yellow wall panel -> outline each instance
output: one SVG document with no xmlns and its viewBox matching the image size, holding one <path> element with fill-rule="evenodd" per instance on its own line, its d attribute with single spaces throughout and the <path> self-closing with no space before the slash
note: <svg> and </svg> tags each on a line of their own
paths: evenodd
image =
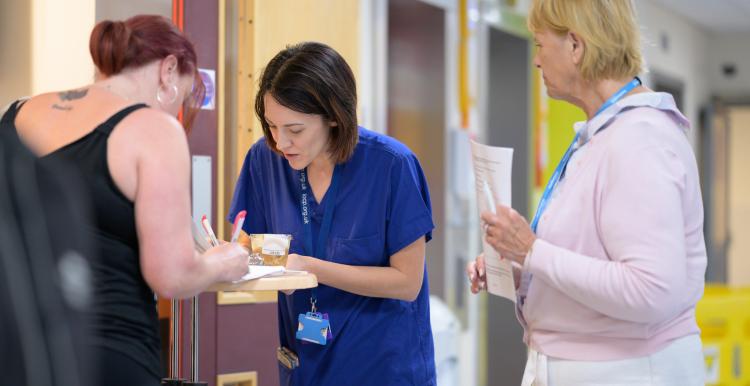
<svg viewBox="0 0 750 386">
<path fill-rule="evenodd" d="M 234 181 L 238 175 L 247 152 L 252 145 L 260 137 L 254 134 L 254 128 L 256 121 L 254 117 L 254 98 L 257 87 L 254 68 L 255 47 L 254 34 L 255 36 L 254 0 L 240 0 L 237 5 L 237 32 L 236 55 L 237 64 L 236 73 L 231 75 L 236 82 L 236 94 L 233 101 L 235 104 L 230 107 L 236 116 L 236 127 L 232 129 L 237 131 L 229 137 L 235 140 L 231 144 L 235 148 L 230 153 L 234 159 L 232 163 L 234 166 L 229 180 Z"/>
<path fill-rule="evenodd" d="M 271 58 L 279 51 L 289 45 L 304 41 L 317 41 L 325 43 L 337 50 L 347 61 L 357 77 L 357 70 L 359 66 L 359 1 L 347 0 L 254 0 L 254 72 L 258 74 Z M 257 125 L 258 130 L 253 130 L 255 141 L 262 136 L 262 132 Z M 252 94 L 254 98 L 257 87 L 257 76 Z"/>
<path fill-rule="evenodd" d="M 573 127 L 574 122 L 587 120 L 584 112 L 579 108 L 567 102 L 548 98 L 547 126 L 548 154 L 546 169 L 544 173 L 544 184 L 548 181 L 571 142 L 575 134 Z"/>
<path fill-rule="evenodd" d="M 338 51 L 346 59 L 358 79 L 359 64 L 359 42 L 360 18 L 359 1 L 347 0 L 242 0 L 238 3 L 237 56 L 237 86 L 235 111 L 237 117 L 236 136 L 234 141 L 234 174 L 238 174 L 247 151 L 263 134 L 254 112 L 254 101 L 258 86 L 258 78 L 263 68 L 273 56 L 288 45 L 306 41 L 318 41 L 328 44 Z"/>
</svg>

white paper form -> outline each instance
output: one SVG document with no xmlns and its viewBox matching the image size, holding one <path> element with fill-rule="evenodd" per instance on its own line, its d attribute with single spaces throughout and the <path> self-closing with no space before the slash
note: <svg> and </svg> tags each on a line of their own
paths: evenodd
<svg viewBox="0 0 750 386">
<path fill-rule="evenodd" d="M 493 203 L 511 207 L 511 179 L 513 148 L 508 148 L 488 146 L 472 141 L 471 145 L 472 161 L 475 178 L 475 188 L 478 208 L 480 212 L 491 211 L 489 200 L 486 196 L 484 184 L 488 183 Z M 482 241 L 485 260 L 487 288 L 489 293 L 506 298 L 516 303 L 516 294 L 511 261 L 506 259 L 501 260 L 499 253 L 487 243 L 483 236 Z"/>
<path fill-rule="evenodd" d="M 288 270 L 283 266 L 273 266 L 253 265 L 249 265 L 248 269 L 248 273 L 244 275 L 241 279 L 232 282 L 237 283 L 256 279 L 266 277 L 284 276 L 303 275 L 308 273 L 305 271 L 292 270 Z"/>
</svg>

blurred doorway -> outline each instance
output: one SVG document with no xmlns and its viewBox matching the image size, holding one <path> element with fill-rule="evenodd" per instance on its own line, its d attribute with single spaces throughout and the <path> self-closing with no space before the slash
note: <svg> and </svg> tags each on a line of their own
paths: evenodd
<svg viewBox="0 0 750 386">
<path fill-rule="evenodd" d="M 387 134 L 406 144 L 418 158 L 427 178 L 430 191 L 435 228 L 432 241 L 428 243 L 426 251 L 430 292 L 445 299 L 445 238 L 443 232 L 445 225 L 445 176 L 446 96 L 445 9 L 424 2 L 409 0 L 390 0 L 388 5 L 387 98 Z"/>
<path fill-rule="evenodd" d="M 488 33 L 488 78 L 486 106 L 486 144 L 494 146 L 510 147 L 514 149 L 512 176 L 512 207 L 529 219 L 530 179 L 531 156 L 530 152 L 531 120 L 530 106 L 531 96 L 531 84 L 530 43 L 527 38 L 495 27 L 490 27 Z M 487 306 L 487 386 L 520 385 L 526 360 L 526 347 L 522 340 L 523 331 L 515 315 L 515 304 L 503 298 L 488 295 Z"/>
<path fill-rule="evenodd" d="M 750 146 L 750 105 L 731 106 L 728 115 L 729 120 L 728 131 L 728 156 L 727 169 L 729 212 L 728 220 L 729 228 L 729 243 L 727 253 L 727 284 L 734 286 L 750 286 L 750 240 L 747 236 L 750 232 L 750 174 L 747 168 L 750 163 L 750 154 L 747 150 Z"/>
<path fill-rule="evenodd" d="M 717 100 L 709 106 L 703 110 L 701 115 L 700 138 L 701 146 L 698 158 L 700 167 L 704 208 L 704 235 L 706 242 L 708 261 L 706 276 L 706 281 L 716 283 L 727 283 L 727 261 L 726 257 L 728 244 L 728 206 L 727 175 L 728 117 L 728 109 L 721 101 Z"/>
<path fill-rule="evenodd" d="M 750 162 L 750 154 L 746 150 L 750 145 L 750 100 L 744 100 L 738 103 L 731 103 L 717 99 L 702 113 L 700 161 L 705 214 L 705 235 L 709 260 L 706 277 L 707 281 L 735 286 L 750 286 L 750 239 L 742 236 L 750 234 L 750 181 L 747 166 Z"/>
<path fill-rule="evenodd" d="M 652 71 L 651 78 L 652 86 L 654 91 L 670 93 L 674 98 L 676 106 L 683 112 L 684 100 L 684 83 L 682 80 L 669 76 L 657 71 Z"/>
</svg>

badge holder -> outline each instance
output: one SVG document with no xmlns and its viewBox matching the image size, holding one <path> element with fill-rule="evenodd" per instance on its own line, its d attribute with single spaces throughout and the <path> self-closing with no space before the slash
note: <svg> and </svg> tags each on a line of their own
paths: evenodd
<svg viewBox="0 0 750 386">
<path fill-rule="evenodd" d="M 326 345 L 330 329 L 330 322 L 324 318 L 323 314 L 317 312 L 316 303 L 315 298 L 311 298 L 311 311 L 304 314 L 299 314 L 298 319 L 298 329 L 296 333 L 296 338 L 302 341 L 324 345 Z"/>
</svg>

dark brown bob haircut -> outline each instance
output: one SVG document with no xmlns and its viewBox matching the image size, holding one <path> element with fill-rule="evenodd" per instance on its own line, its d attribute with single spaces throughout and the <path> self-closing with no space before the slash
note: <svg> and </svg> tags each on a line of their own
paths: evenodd
<svg viewBox="0 0 750 386">
<path fill-rule="evenodd" d="M 265 118 L 264 95 L 269 94 L 280 104 L 299 113 L 321 115 L 326 122 L 336 122 L 336 126 L 330 127 L 328 149 L 336 163 L 346 162 L 352 156 L 358 140 L 358 132 L 356 112 L 357 99 L 355 78 L 350 67 L 340 54 L 327 45 L 316 42 L 303 42 L 286 48 L 274 56 L 263 71 L 255 101 L 255 111 L 261 123 L 268 146 L 277 153 L 276 143 L 272 137 L 268 123 Z"/>
</svg>

